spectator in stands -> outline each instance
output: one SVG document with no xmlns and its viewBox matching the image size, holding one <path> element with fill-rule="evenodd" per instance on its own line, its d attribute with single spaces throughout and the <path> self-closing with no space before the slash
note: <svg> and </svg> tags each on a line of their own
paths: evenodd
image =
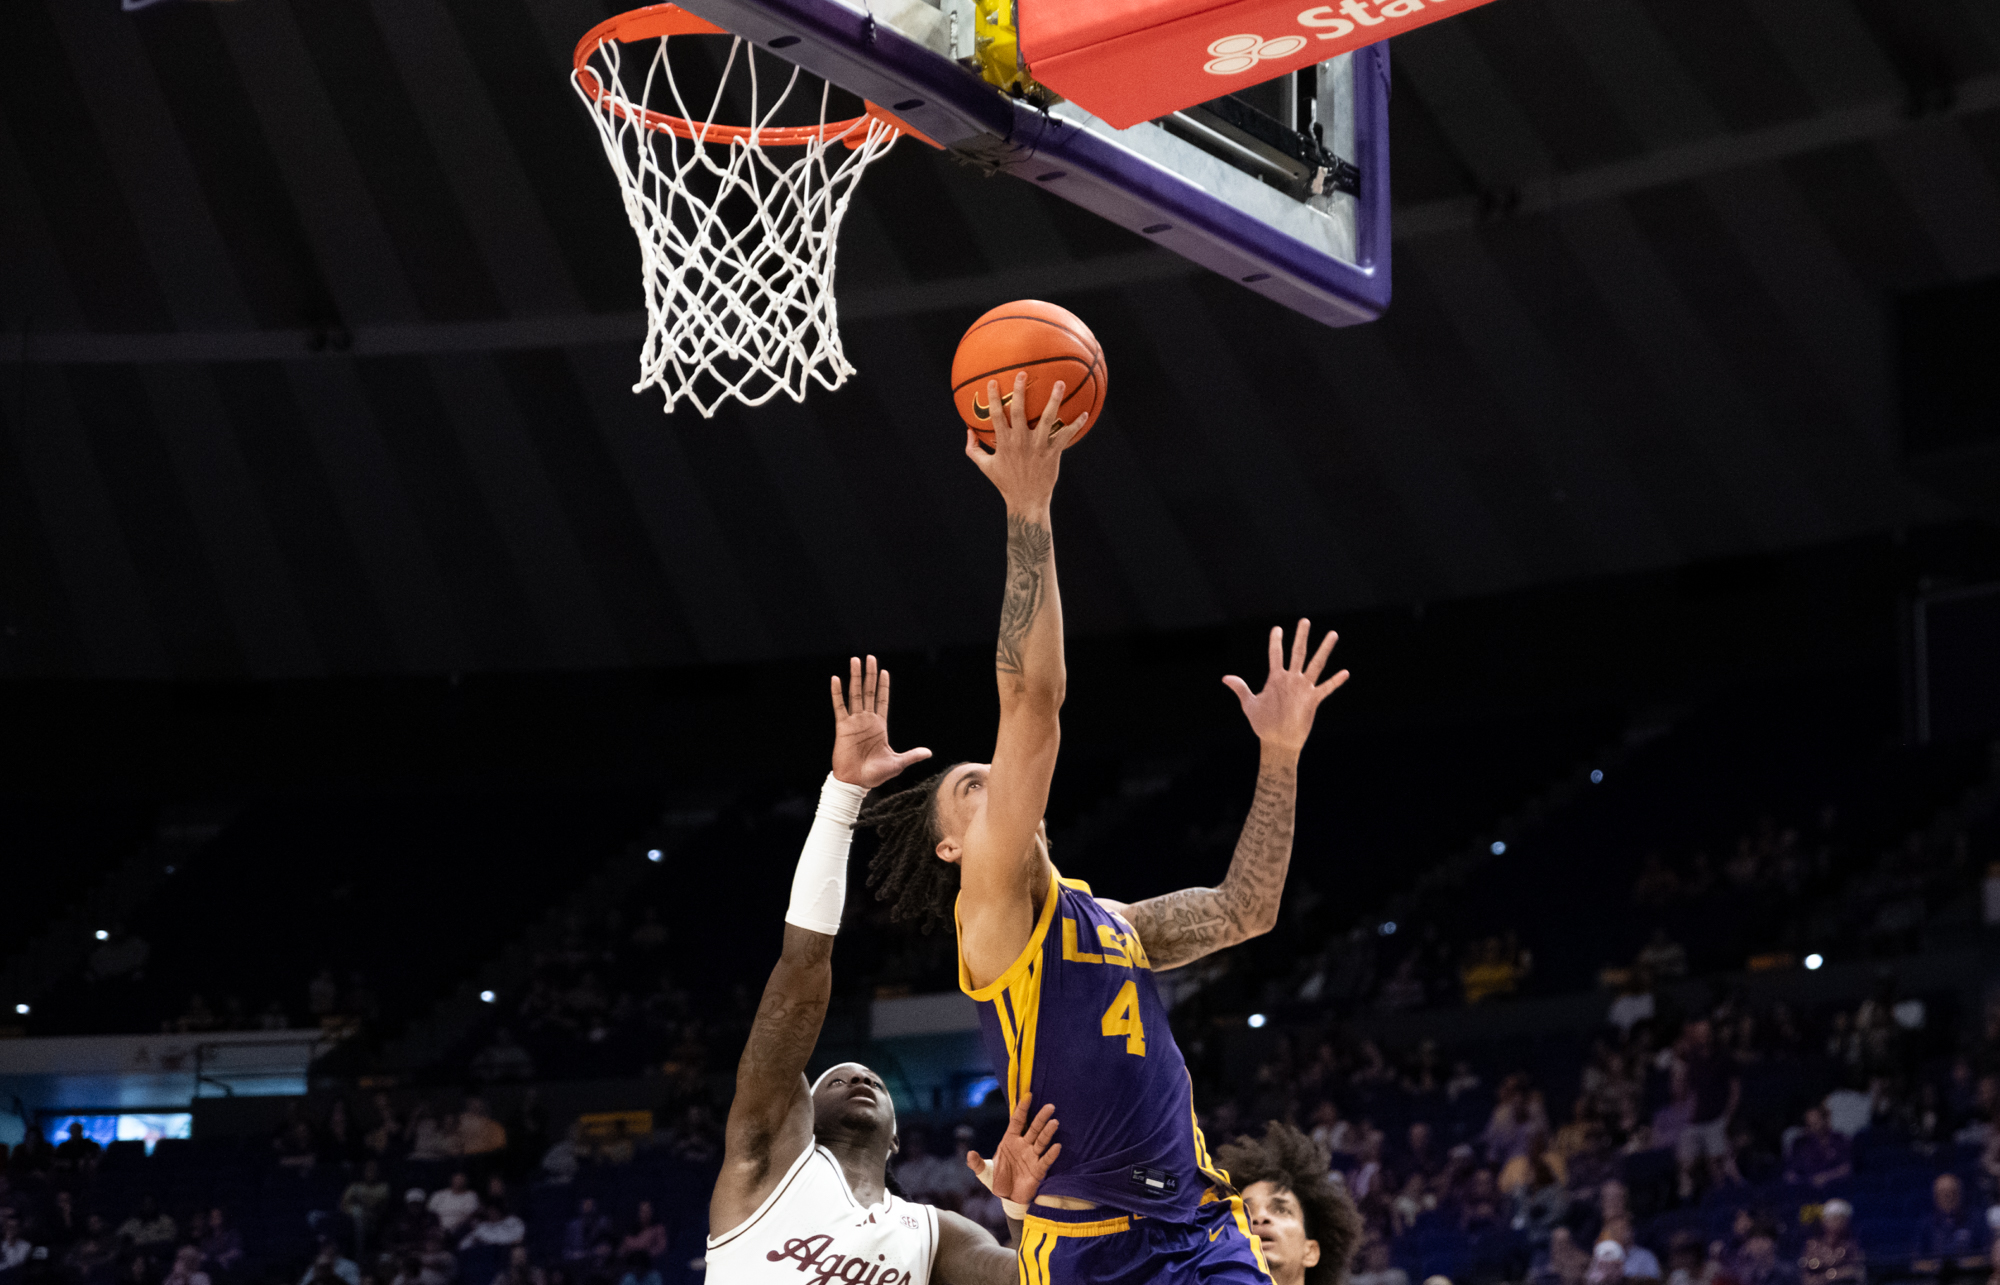
<svg viewBox="0 0 2000 1285">
<path fill-rule="evenodd" d="M 511 1248 L 506 1266 L 494 1280 L 493 1285 L 547 1285 L 546 1273 L 532 1264 L 527 1247 L 521 1243 Z"/>
<path fill-rule="evenodd" d="M 635 1251 L 624 1255 L 623 1260 L 625 1268 L 623 1275 L 619 1279 L 618 1285 L 661 1285 L 661 1277 L 651 1258 L 642 1253 Z"/>
<path fill-rule="evenodd" d="M 1780 1257 L 1777 1251 L 1777 1236 L 1774 1228 L 1760 1222 L 1745 1241 L 1729 1266 L 1728 1273 L 1737 1285 L 1795 1285 L 1798 1276 L 1794 1266 Z"/>
<path fill-rule="evenodd" d="M 64 1257 L 63 1263 L 77 1279 L 87 1282 L 97 1282 L 104 1279 L 116 1257 L 118 1247 L 117 1240 L 101 1215 L 91 1214 L 86 1217 L 83 1234 Z"/>
<path fill-rule="evenodd" d="M 459 1250 L 464 1251 L 479 1246 L 509 1246 L 521 1244 L 525 1237 L 525 1225 L 521 1219 L 507 1210 L 502 1203 L 487 1200 L 481 1206 L 477 1215 L 468 1222 L 466 1231 L 459 1241 Z"/>
<path fill-rule="evenodd" d="M 1526 1190 L 1541 1185 L 1544 1179 L 1560 1188 L 1567 1180 L 1566 1166 L 1561 1156 L 1551 1151 L 1547 1134 L 1538 1128 L 1530 1133 L 1524 1149 L 1505 1162 L 1498 1176 L 1498 1188 L 1504 1196 L 1513 1197 Z"/>
<path fill-rule="evenodd" d="M 480 1098 L 470 1098 L 466 1102 L 459 1118 L 460 1153 L 467 1157 L 492 1156 L 506 1150 L 507 1138 L 505 1128 L 494 1119 L 486 1102 Z"/>
<path fill-rule="evenodd" d="M 1341 1119 L 1338 1106 L 1331 1099 L 1323 1100 L 1314 1108 L 1309 1135 L 1314 1142 L 1331 1155 L 1352 1152 L 1353 1130 L 1349 1123 Z"/>
<path fill-rule="evenodd" d="M 584 1197 L 578 1203 L 576 1215 L 569 1220 L 565 1227 L 562 1252 L 565 1263 L 580 1264 L 589 1260 L 594 1245 L 614 1238 L 613 1226 L 609 1217 L 601 1213 L 594 1198 Z"/>
<path fill-rule="evenodd" d="M 1348 1276 L 1348 1285 L 1409 1285 L 1408 1273 L 1392 1264 L 1389 1244 L 1379 1235 L 1370 1235 L 1357 1258 L 1357 1269 Z"/>
<path fill-rule="evenodd" d="M 423 1276 L 428 1280 L 442 1283 L 454 1281 L 458 1273 L 458 1264 L 455 1256 L 447 1246 L 445 1234 L 441 1227 L 433 1227 L 424 1234 L 419 1256 Z"/>
<path fill-rule="evenodd" d="M 624 1238 L 619 1247 L 620 1258 L 625 1258 L 636 1252 L 645 1254 L 649 1259 L 664 1254 L 667 1246 L 666 1227 L 658 1221 L 651 1200 L 640 1200 L 636 1210 L 636 1224 L 634 1230 Z"/>
<path fill-rule="evenodd" d="M 1629 1216 L 1621 1215 L 1605 1219 L 1599 1235 L 1600 1246 L 1607 1241 L 1616 1243 L 1621 1251 L 1622 1276 L 1627 1279 L 1658 1281 L 1664 1276 L 1658 1259 L 1651 1251 L 1635 1241 L 1633 1223 Z"/>
<path fill-rule="evenodd" d="M 1863 1249 L 1851 1234 L 1852 1206 L 1844 1200 L 1834 1199 L 1825 1202 L 1822 1208 L 1820 1230 L 1808 1240 L 1799 1260 L 1801 1285 L 1864 1285 L 1867 1275 Z"/>
<path fill-rule="evenodd" d="M 1954 1173 L 1938 1175 L 1933 1184 L 1933 1206 L 1916 1229 L 1913 1270 L 1922 1274 L 1939 1274 L 1948 1266 L 1970 1268 L 1986 1266 L 1985 1243 L 1964 1206 L 1962 1184 Z"/>
<path fill-rule="evenodd" d="M 228 1219 L 223 1208 L 218 1206 L 210 1209 L 203 1227 L 199 1230 L 196 1242 L 202 1250 L 207 1265 L 222 1273 L 234 1273 L 244 1259 L 244 1247 L 241 1233 Z"/>
<path fill-rule="evenodd" d="M 1523 1158 L 1527 1163 L 1526 1178 L 1513 1188 L 1514 1205 L 1513 1228 L 1525 1235 L 1531 1247 L 1539 1248 L 1547 1244 L 1554 1228 L 1562 1222 L 1568 1211 L 1570 1198 L 1561 1176 L 1553 1166 L 1551 1156 L 1543 1153 Z"/>
<path fill-rule="evenodd" d="M 1463 1193 L 1457 1198 L 1457 1220 L 1461 1231 L 1470 1233 L 1484 1230 L 1498 1224 L 1500 1220 L 1500 1203 L 1492 1169 L 1480 1168 L 1472 1173 Z"/>
<path fill-rule="evenodd" d="M 1831 1130 L 1829 1115 L 1823 1106 L 1813 1105 L 1804 1113 L 1804 1131 L 1795 1138 L 1787 1156 L 1784 1175 L 1786 1182 L 1820 1188 L 1853 1174 L 1852 1145 L 1848 1138 Z"/>
<path fill-rule="evenodd" d="M 327 1163 L 345 1166 L 354 1164 L 365 1156 L 366 1150 L 360 1130 L 353 1120 L 345 1101 L 337 1098 L 329 1110 L 327 1121 L 318 1133 L 318 1158 Z"/>
<path fill-rule="evenodd" d="M 54 1167 L 60 1172 L 87 1172 L 95 1168 L 102 1155 L 103 1147 L 87 1135 L 82 1124 L 73 1120 L 68 1126 L 66 1139 L 54 1149 Z"/>
<path fill-rule="evenodd" d="M 389 1185 L 381 1176 L 379 1163 L 372 1158 L 364 1162 L 361 1174 L 345 1188 L 340 1198 L 339 1207 L 352 1223 L 356 1252 L 364 1257 L 388 1204 L 391 1193 Z"/>
<path fill-rule="evenodd" d="M 1533 1285 L 1582 1285 L 1592 1264 L 1592 1256 L 1583 1250 L 1568 1227 L 1559 1226 L 1553 1230 L 1546 1253 L 1537 1258 L 1530 1274 Z"/>
<path fill-rule="evenodd" d="M 309 982 L 307 989 L 307 1010 L 317 1022 L 335 1015 L 339 1007 L 338 983 L 331 967 L 322 967 Z"/>
<path fill-rule="evenodd" d="M 1669 1244 L 1666 1285 L 1711 1285 L 1720 1273 L 1720 1266 L 1705 1255 L 1699 1237 L 1692 1232 L 1682 1231 L 1674 1235 Z"/>
<path fill-rule="evenodd" d="M 1427 1187 L 1425 1176 L 1421 1173 L 1413 1171 L 1406 1176 L 1402 1187 L 1390 1202 L 1389 1213 L 1391 1234 L 1399 1237 L 1412 1229 L 1423 1215 L 1437 1208 L 1437 1198 Z"/>
<path fill-rule="evenodd" d="M 1680 1189 L 1683 1200 L 1693 1197 L 1698 1177 L 1705 1177 L 1710 1186 L 1725 1180 L 1742 1184 L 1728 1135 L 1728 1126 L 1741 1098 L 1741 1082 L 1728 1058 L 1715 1045 L 1711 1024 L 1705 1019 L 1688 1022 L 1676 1052 L 1677 1063 L 1684 1068 L 1692 1100 L 1691 1121 L 1678 1140 L 1677 1152 L 1680 1163 Z"/>
<path fill-rule="evenodd" d="M 1591 1258 L 1591 1264 L 1585 1276 L 1586 1285 L 1615 1285 L 1624 1279 L 1624 1251 L 1615 1241 L 1601 1240 L 1594 1247 Z"/>
<path fill-rule="evenodd" d="M 0 1272 L 12 1271 L 23 1268 L 28 1262 L 34 1247 L 22 1233 L 21 1221 L 12 1215 L 0 1219 Z"/>
<path fill-rule="evenodd" d="M 361 1273 L 358 1264 L 342 1255 L 336 1242 L 328 1240 L 322 1243 L 317 1254 L 301 1279 L 300 1285 L 359 1285 Z"/>
<path fill-rule="evenodd" d="M 170 1244 L 177 1240 L 178 1228 L 173 1218 L 160 1209 L 157 1199 L 149 1194 L 142 1197 L 139 1207 L 117 1230 L 118 1239 L 130 1247 L 143 1249 Z"/>
<path fill-rule="evenodd" d="M 1654 929 L 1648 942 L 1637 954 L 1634 962 L 1640 971 L 1656 978 L 1672 979 L 1686 976 L 1689 970 L 1688 955 L 1685 947 L 1670 938 L 1664 927 Z"/>
<path fill-rule="evenodd" d="M 438 1160 L 455 1159 L 462 1154 L 462 1138 L 456 1113 L 447 1113 L 440 1118 L 427 1104 L 420 1104 L 412 1115 L 410 1158 L 416 1160 Z"/>
<path fill-rule="evenodd" d="M 1436 1144 L 1431 1124 L 1420 1120 L 1410 1125 L 1405 1146 L 1394 1167 L 1403 1177 L 1415 1176 L 1427 1182 L 1443 1168 L 1446 1159 Z M 1315 1129 L 1315 1142 L 1319 1140 Z"/>
<path fill-rule="evenodd" d="M 273 1145 L 278 1165 L 302 1177 L 308 1176 L 318 1162 L 318 1150 L 309 1124 L 303 1120 L 294 1120 L 281 1130 Z"/>
<path fill-rule="evenodd" d="M 896 1179 L 910 1200 L 956 1211 L 967 1189 L 961 1178 L 971 1176 L 965 1164 L 929 1154 L 926 1136 L 921 1131 L 913 1130 L 903 1139 L 901 1156 L 896 1166 Z"/>
<path fill-rule="evenodd" d="M 528 1053 L 514 1038 L 510 1029 L 504 1026 L 495 1031 L 493 1041 L 472 1058 L 470 1069 L 474 1077 L 485 1082 L 532 1079 L 535 1070 L 533 1061 Z"/>
<path fill-rule="evenodd" d="M 464 1170 L 452 1173 L 448 1186 L 432 1193 L 427 1202 L 428 1211 L 436 1217 L 440 1229 L 448 1236 L 456 1236 L 464 1225 L 477 1213 L 481 1203 L 479 1195 L 471 1189 L 468 1176 Z"/>
<path fill-rule="evenodd" d="M 176 1254 L 172 1268 L 163 1280 L 162 1285 L 212 1285 L 209 1274 L 201 1270 L 203 1263 L 203 1252 L 195 1245 L 183 1245 Z"/>
<path fill-rule="evenodd" d="M 377 1092 L 372 1102 L 373 1125 L 363 1136 L 364 1145 L 370 1154 L 385 1161 L 399 1159 L 407 1144 L 407 1132 L 403 1114 L 398 1111 L 387 1093 Z"/>
<path fill-rule="evenodd" d="M 10 1162 L 11 1168 L 17 1175 L 48 1172 L 54 1166 L 54 1148 L 49 1144 L 43 1131 L 39 1125 L 29 1125 L 25 1131 L 23 1141 L 15 1146 Z"/>
</svg>

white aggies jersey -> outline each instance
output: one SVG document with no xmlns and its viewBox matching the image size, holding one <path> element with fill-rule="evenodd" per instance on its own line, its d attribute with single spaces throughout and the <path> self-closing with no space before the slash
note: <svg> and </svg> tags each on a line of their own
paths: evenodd
<svg viewBox="0 0 2000 1285">
<path fill-rule="evenodd" d="M 938 1242 L 936 1212 L 931 1206 L 914 1204 L 887 1192 L 875 1207 L 863 1207 L 856 1201 L 834 1156 L 816 1144 L 802 1154 L 755 1213 L 741 1225 L 707 1242 L 707 1283 L 715 1285 L 927 1285 Z"/>
</svg>

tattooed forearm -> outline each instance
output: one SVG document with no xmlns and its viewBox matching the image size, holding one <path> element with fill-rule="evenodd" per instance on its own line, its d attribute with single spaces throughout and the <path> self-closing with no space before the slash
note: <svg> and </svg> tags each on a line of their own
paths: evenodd
<svg viewBox="0 0 2000 1285">
<path fill-rule="evenodd" d="M 1260 771 L 1253 804 L 1238 841 L 1228 874 L 1218 887 L 1187 889 L 1131 905 L 1127 913 L 1155 969 L 1162 970 L 1182 965 L 1270 930 L 1275 924 L 1292 848 L 1295 816 L 1296 766 L 1267 763 Z"/>
<path fill-rule="evenodd" d="M 747 1147 L 753 1152 L 774 1133 L 802 1087 L 802 1077 L 819 1037 L 830 996 L 833 937 L 787 924 L 783 955 L 768 980 L 738 1065 L 735 1100 L 731 1109 L 732 1134 L 742 1124 Z"/>
<path fill-rule="evenodd" d="M 1048 527 L 1024 515 L 1008 514 L 1007 573 L 996 648 L 996 667 L 1000 672 L 1018 675 L 1024 671 L 1024 655 L 1027 638 L 1046 600 L 1046 586 L 1052 549 L 1052 536 Z"/>
</svg>

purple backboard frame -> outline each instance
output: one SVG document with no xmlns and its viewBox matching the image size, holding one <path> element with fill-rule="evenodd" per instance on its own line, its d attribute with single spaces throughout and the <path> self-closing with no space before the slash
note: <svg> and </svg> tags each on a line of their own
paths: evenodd
<svg viewBox="0 0 2000 1285">
<path fill-rule="evenodd" d="M 945 58 L 891 27 L 832 0 L 678 0 L 684 8 L 890 111 L 927 136 L 1028 181 L 1306 316 L 1335 327 L 1363 323 L 1380 317 L 1390 302 L 1389 67 L 1386 43 L 1354 51 L 1355 161 L 1362 171 L 1356 264 L 1346 263 L 1239 210 L 1220 197 L 1090 131 L 1003 96 Z"/>
</svg>

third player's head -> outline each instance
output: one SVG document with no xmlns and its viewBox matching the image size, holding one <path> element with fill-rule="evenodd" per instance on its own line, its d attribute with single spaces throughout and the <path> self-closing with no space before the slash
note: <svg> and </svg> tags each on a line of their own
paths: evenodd
<svg viewBox="0 0 2000 1285">
<path fill-rule="evenodd" d="M 825 1071 L 812 1087 L 815 1140 L 825 1145 L 845 1141 L 871 1152 L 879 1151 L 885 1158 L 897 1150 L 897 1123 L 891 1095 L 881 1077 L 860 1063 L 841 1063 Z"/>
<path fill-rule="evenodd" d="M 988 763 L 958 763 L 904 790 L 866 803 L 858 822 L 876 828 L 881 843 L 870 863 L 867 881 L 879 900 L 888 902 L 892 921 L 913 923 L 926 933 L 951 925 L 960 880 L 959 861 L 962 855 L 964 838 L 985 805 Z M 1036 842 L 1047 853 L 1046 828 L 1038 828 Z"/>
<path fill-rule="evenodd" d="M 1350 1263 L 1360 1239 L 1362 1223 L 1351 1198 L 1328 1179 L 1329 1157 L 1324 1149 L 1296 1128 L 1273 1120 L 1260 1140 L 1242 1137 L 1219 1149 L 1216 1156 L 1240 1191 L 1251 1232 L 1258 1236 L 1275 1285 L 1346 1285 Z"/>
</svg>

